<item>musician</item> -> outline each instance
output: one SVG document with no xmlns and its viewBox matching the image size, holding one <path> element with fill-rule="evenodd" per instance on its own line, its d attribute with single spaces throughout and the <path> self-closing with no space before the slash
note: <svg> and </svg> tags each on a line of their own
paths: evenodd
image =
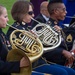
<svg viewBox="0 0 75 75">
<path fill-rule="evenodd" d="M 47 6 L 49 2 L 47 1 L 43 1 L 40 6 L 40 15 L 39 13 L 35 19 L 40 22 L 43 23 L 47 23 L 49 19 L 50 16 L 47 9 Z M 34 21 L 33 20 L 31 25 L 34 27 L 37 25 L 35 24 L 39 24 L 38 23 Z"/>
<path fill-rule="evenodd" d="M 2 28 L 5 28 L 7 23 L 9 19 L 8 18 L 7 10 L 4 6 L 0 5 L 0 75 L 12 75 L 9 73 L 15 73 L 13 72 L 19 73 L 20 71 L 21 66 L 22 67 L 26 67 L 30 65 L 29 64 L 27 60 L 26 60 L 24 56 L 20 61 L 9 62 L 6 60 L 7 56 L 8 53 L 10 48 L 8 49 L 9 46 L 11 46 L 9 42 L 6 37 L 6 35 L 2 32 Z"/>
<path fill-rule="evenodd" d="M 14 22 L 12 26 L 16 27 L 14 28 L 17 29 L 15 28 L 23 30 L 25 29 L 26 30 L 27 29 L 28 31 L 28 26 L 27 25 L 30 21 L 31 23 L 31 17 L 34 17 L 33 9 L 33 5 L 29 2 L 23 0 L 21 1 L 22 0 L 15 2 L 13 5 L 13 6 L 11 10 L 11 14 L 15 22 L 15 24 Z M 46 61 L 40 58 L 39 57 L 38 64 L 37 64 L 36 60 L 33 65 L 34 66 L 36 63 L 36 67 L 33 67 L 33 72 L 34 71 L 44 73 L 56 75 L 61 75 L 59 74 L 64 75 L 75 75 L 75 71 L 72 69 L 62 66 L 54 64 L 47 64 Z M 13 30 L 14 32 L 14 29 L 10 27 L 7 33 L 8 35 L 9 33 L 9 37 L 12 32 Z"/>
<path fill-rule="evenodd" d="M 53 51 L 45 53 L 43 56 L 49 61 L 53 62 L 58 64 L 65 65 L 65 61 L 68 60 L 69 63 L 74 61 L 74 56 L 70 53 L 71 52 L 67 50 L 67 46 L 65 41 L 64 38 L 65 37 L 62 37 L 62 39 L 61 45 L 54 49 Z M 67 13 L 65 5 L 63 4 L 61 0 L 56 1 L 58 0 L 54 1 L 53 1 L 49 3 L 48 8 L 48 9 L 50 16 L 49 22 L 53 24 L 50 24 L 54 27 L 58 28 L 58 30 L 61 30 L 60 25 L 60 23 L 59 22 L 64 20 Z M 63 36 L 63 34 L 62 32 L 62 36 Z"/>
</svg>

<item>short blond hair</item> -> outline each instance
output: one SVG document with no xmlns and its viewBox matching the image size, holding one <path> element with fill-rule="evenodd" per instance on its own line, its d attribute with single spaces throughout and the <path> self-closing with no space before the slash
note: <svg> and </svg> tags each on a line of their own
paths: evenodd
<svg viewBox="0 0 75 75">
<path fill-rule="evenodd" d="M 3 10 L 4 9 L 6 8 L 2 5 L 0 5 L 0 16 L 2 14 Z"/>
</svg>

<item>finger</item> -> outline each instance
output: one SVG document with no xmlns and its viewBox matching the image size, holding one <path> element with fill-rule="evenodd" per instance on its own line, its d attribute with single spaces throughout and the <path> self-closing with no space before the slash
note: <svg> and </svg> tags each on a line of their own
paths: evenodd
<svg viewBox="0 0 75 75">
<path fill-rule="evenodd" d="M 55 27 L 55 30 L 59 32 L 60 30 L 61 32 L 61 28 L 59 27 Z"/>
<path fill-rule="evenodd" d="M 74 60 L 72 56 L 69 60 L 69 63 L 73 63 Z"/>
</svg>

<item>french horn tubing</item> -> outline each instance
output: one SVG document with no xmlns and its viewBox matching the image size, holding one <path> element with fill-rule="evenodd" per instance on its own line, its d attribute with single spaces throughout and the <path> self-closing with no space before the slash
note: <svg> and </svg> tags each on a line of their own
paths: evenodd
<svg viewBox="0 0 75 75">
<path fill-rule="evenodd" d="M 61 42 L 61 32 L 58 33 L 51 25 L 39 22 L 39 21 L 35 20 L 34 18 L 31 18 L 33 21 L 36 21 L 38 24 L 32 30 L 38 37 L 41 40 L 42 43 L 44 48 L 43 49 L 45 52 L 50 51 L 59 46 Z M 39 27 L 40 29 L 38 29 Z M 38 30 L 37 29 L 38 29 Z"/>
<path fill-rule="evenodd" d="M 66 16 L 66 18 L 75 18 L 75 16 Z"/>
<path fill-rule="evenodd" d="M 7 56 L 7 60 L 10 61 L 20 61 L 22 57 L 26 57 L 27 60 L 29 60 L 30 66 L 29 67 L 21 68 L 20 69 L 20 73 L 12 73 L 12 75 L 31 75 L 32 68 L 31 64 L 35 61 L 40 57 L 41 57 L 41 56 L 43 53 L 43 46 L 40 40 L 36 37 L 35 36 L 35 35 L 28 31 L 24 30 L 20 30 L 14 27 L 9 25 L 8 23 L 7 26 L 9 26 L 15 29 L 11 34 L 10 37 L 10 42 L 12 46 L 12 50 L 9 51 Z"/>
</svg>

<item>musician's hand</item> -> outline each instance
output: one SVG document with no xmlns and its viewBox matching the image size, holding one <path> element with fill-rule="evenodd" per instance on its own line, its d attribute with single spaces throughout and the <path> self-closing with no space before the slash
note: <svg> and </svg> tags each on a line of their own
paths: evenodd
<svg viewBox="0 0 75 75">
<path fill-rule="evenodd" d="M 60 32 L 61 30 L 61 28 L 57 25 L 56 25 L 53 27 L 57 30 L 56 31 Z"/>
<path fill-rule="evenodd" d="M 71 52 L 64 50 L 62 51 L 64 52 L 62 52 L 64 56 L 65 56 L 69 63 L 72 63 L 74 61 L 74 57 L 71 53 Z"/>
<path fill-rule="evenodd" d="M 20 61 L 20 67 L 25 67 L 29 66 L 29 62 L 30 63 L 28 59 L 25 57 L 23 57 Z"/>
</svg>

